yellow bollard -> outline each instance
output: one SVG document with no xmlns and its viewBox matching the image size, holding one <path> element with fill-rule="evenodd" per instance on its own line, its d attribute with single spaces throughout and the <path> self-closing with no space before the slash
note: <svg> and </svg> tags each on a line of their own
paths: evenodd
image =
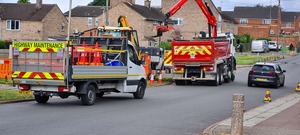
<svg viewBox="0 0 300 135">
<path fill-rule="evenodd" d="M 295 91 L 300 92 L 300 83 L 299 81 L 296 87 Z"/>
<path fill-rule="evenodd" d="M 266 90 L 266 93 L 264 99 L 264 103 L 272 102 L 271 101 L 271 95 L 270 90 Z"/>
</svg>

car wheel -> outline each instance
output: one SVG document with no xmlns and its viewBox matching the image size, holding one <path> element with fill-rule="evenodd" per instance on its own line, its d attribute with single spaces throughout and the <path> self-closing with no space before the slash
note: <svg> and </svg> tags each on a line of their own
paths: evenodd
<svg viewBox="0 0 300 135">
<path fill-rule="evenodd" d="M 143 99 L 145 92 L 146 87 L 144 82 L 142 81 L 140 81 L 137 88 L 136 92 L 133 93 L 134 98 L 137 99 Z"/>
<path fill-rule="evenodd" d="M 248 80 L 248 87 L 252 87 L 252 83 Z"/>
<path fill-rule="evenodd" d="M 281 88 L 282 87 L 284 87 L 285 81 L 284 79 L 281 85 L 280 83 Z"/>
<path fill-rule="evenodd" d="M 47 103 L 48 99 L 49 101 L 49 96 L 46 96 L 34 95 L 35 99 L 37 103 Z"/>
<path fill-rule="evenodd" d="M 280 84 L 280 80 L 278 79 L 274 85 L 273 87 L 277 89 L 278 87 L 279 89 Z"/>
</svg>

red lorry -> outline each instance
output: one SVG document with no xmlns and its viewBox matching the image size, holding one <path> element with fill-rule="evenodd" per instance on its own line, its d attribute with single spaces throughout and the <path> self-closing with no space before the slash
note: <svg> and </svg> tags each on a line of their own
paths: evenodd
<svg viewBox="0 0 300 135">
<path fill-rule="evenodd" d="M 229 82 L 235 79 L 236 61 L 234 56 L 235 52 L 234 45 L 233 47 L 234 38 L 232 34 L 228 33 L 226 35 L 218 36 L 217 33 L 217 28 L 216 19 L 213 14 L 207 3 L 203 4 L 202 0 L 195 0 L 202 11 L 205 15 L 208 21 L 209 26 L 208 29 L 208 37 L 206 37 L 206 33 L 202 32 L 201 36 L 193 38 L 193 40 L 177 40 L 173 39 L 172 44 L 172 63 L 174 68 L 173 77 L 176 85 L 181 85 L 190 84 L 196 81 L 206 81 L 215 86 L 220 85 L 224 82 Z M 158 28 L 158 33 L 160 34 L 168 30 L 167 21 L 168 19 L 179 10 L 181 6 L 185 4 L 188 0 L 181 0 L 166 14 L 165 25 Z"/>
</svg>

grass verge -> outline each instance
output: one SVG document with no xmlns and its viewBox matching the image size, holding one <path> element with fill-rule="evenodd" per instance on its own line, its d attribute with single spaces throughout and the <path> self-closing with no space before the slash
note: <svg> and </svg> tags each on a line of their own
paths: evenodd
<svg viewBox="0 0 300 135">
<path fill-rule="evenodd" d="M 20 100 L 29 99 L 33 99 L 33 96 L 31 95 L 27 95 L 19 94 L 17 90 L 0 90 L 0 101 L 9 101 Z"/>
<path fill-rule="evenodd" d="M 264 62 L 273 61 L 280 58 L 280 56 L 278 55 L 268 56 L 254 55 L 256 56 L 250 55 L 242 55 L 240 56 L 236 56 L 236 58 L 237 62 L 236 60 L 237 65 L 251 65 L 256 63 L 257 62 Z"/>
</svg>

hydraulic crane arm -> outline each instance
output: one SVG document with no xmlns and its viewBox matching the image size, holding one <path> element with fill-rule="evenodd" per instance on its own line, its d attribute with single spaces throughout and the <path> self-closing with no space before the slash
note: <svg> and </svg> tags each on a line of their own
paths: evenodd
<svg viewBox="0 0 300 135">
<path fill-rule="evenodd" d="M 205 5 L 202 1 L 203 0 L 195 0 L 202 11 L 206 17 L 209 25 L 209 34 L 210 32 L 212 27 L 213 31 L 213 37 L 216 37 L 217 35 L 217 30 L 216 19 L 207 3 L 205 1 Z M 166 23 L 169 18 L 170 17 L 174 15 L 188 0 L 180 0 L 176 5 L 171 8 L 169 12 L 166 13 L 165 23 L 167 26 L 167 23 Z M 164 28 L 160 28 L 157 30 L 164 30 L 166 31 L 162 31 L 164 32 L 167 31 Z"/>
</svg>

